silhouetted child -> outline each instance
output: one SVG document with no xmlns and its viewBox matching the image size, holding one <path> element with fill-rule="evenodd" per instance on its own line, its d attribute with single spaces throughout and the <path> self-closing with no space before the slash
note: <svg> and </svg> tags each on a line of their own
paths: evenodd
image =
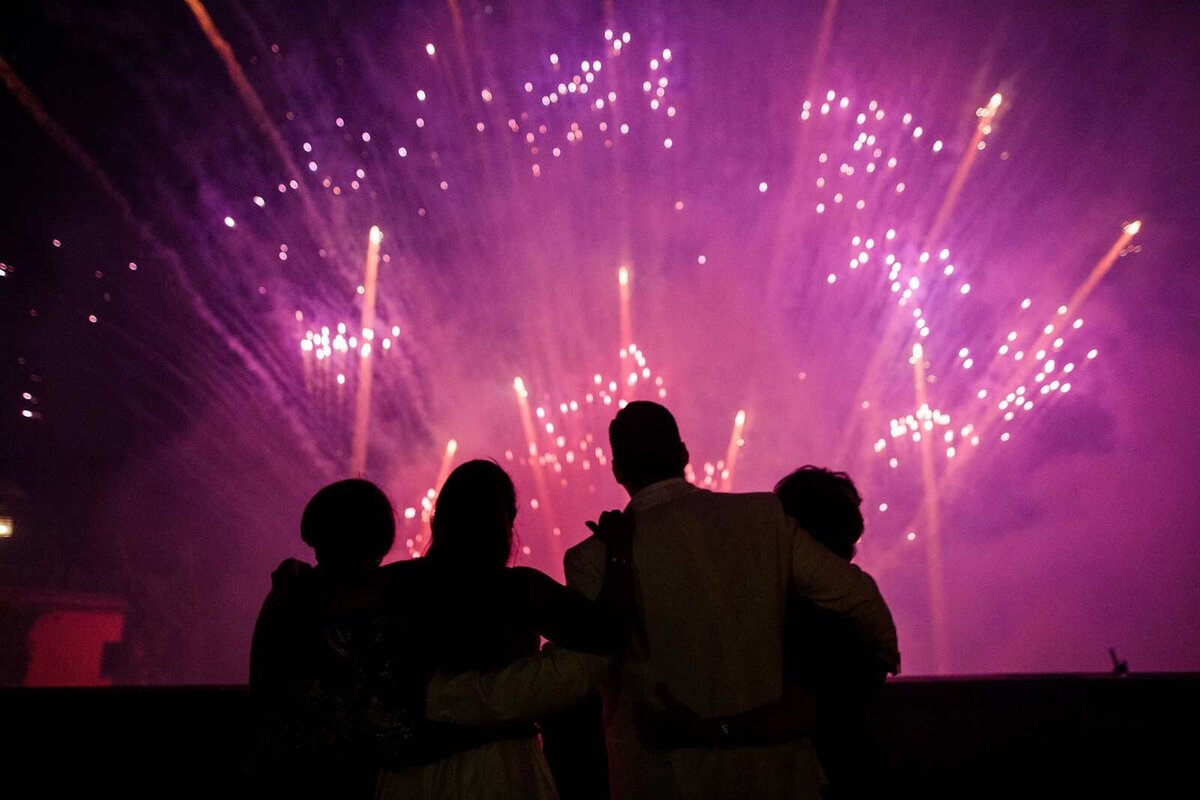
<svg viewBox="0 0 1200 800">
<path fill-rule="evenodd" d="M 877 789 L 882 757 L 867 713 L 886 677 L 888 667 L 876 661 L 853 630 L 843 620 L 803 599 L 791 600 L 785 630 L 785 681 L 811 693 L 816 698 L 816 724 L 812 739 L 830 783 L 824 792 L 828 798 L 873 797 Z M 826 548 L 848 561 L 852 560 L 864 529 L 860 495 L 849 475 L 806 464 L 779 481 L 774 489 L 786 512 Z"/>
<path fill-rule="evenodd" d="M 394 644 L 404 636 L 403 622 L 394 612 L 398 605 L 389 602 L 379 567 L 395 537 L 395 515 L 387 496 L 371 482 L 352 478 L 323 487 L 307 504 L 301 522 L 301 539 L 316 552 L 317 567 L 286 560 L 272 577 L 274 583 L 257 621 L 252 645 L 250 687 L 259 727 L 260 761 L 256 776 L 263 793 L 315 797 L 369 797 L 374 793 L 380 744 L 374 735 L 383 731 L 393 745 L 412 737 L 423 714 L 424 677 L 420 665 L 393 663 Z M 395 697 L 399 686 L 412 688 L 412 698 Z"/>
</svg>

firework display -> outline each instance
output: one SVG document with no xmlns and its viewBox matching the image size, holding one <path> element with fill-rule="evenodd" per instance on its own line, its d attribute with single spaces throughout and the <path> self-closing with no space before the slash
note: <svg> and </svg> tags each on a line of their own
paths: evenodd
<svg viewBox="0 0 1200 800">
<path fill-rule="evenodd" d="M 402 10 L 370 5 L 342 18 L 302 7 L 273 11 L 192 1 L 138 18 L 90 12 L 74 22 L 96 34 L 86 58 L 102 65 L 115 98 L 95 125 L 70 108 L 56 83 L 17 43 L 0 50 L 9 114 L 82 193 L 60 212 L 48 199 L 30 211 L 29 243 L 0 254 L 0 285 L 21 326 L 10 343 L 19 359 L 4 410 L 33 454 L 46 439 L 88 427 L 115 474 L 147 469 L 130 440 L 142 429 L 180 464 L 195 498 L 223 497 L 239 473 L 280 497 L 240 512 L 239 524 L 272 528 L 263 543 L 227 545 L 247 565 L 274 557 L 295 533 L 267 516 L 331 479 L 361 473 L 388 489 L 400 518 L 391 560 L 422 557 L 439 486 L 457 462 L 492 456 L 514 476 L 520 496 L 518 560 L 560 575 L 562 552 L 587 534 L 583 521 L 626 500 L 612 478 L 606 429 L 617 409 L 635 399 L 662 401 L 676 413 L 692 456 L 687 479 L 711 490 L 764 490 L 803 462 L 849 471 L 863 492 L 867 532 L 858 559 L 890 593 L 919 672 L 972 668 L 954 661 L 956 563 L 971 545 L 980 488 L 1012 480 L 1012 471 L 1087 451 L 1087 419 L 1120 415 L 1107 358 L 1127 359 L 1128 313 L 1113 287 L 1137 270 L 1164 270 L 1150 255 L 1161 234 L 1150 187 L 1122 192 L 1115 158 L 1137 149 L 1115 137 L 1089 146 L 1050 101 L 1069 69 L 1045 55 L 1029 56 L 981 22 L 914 20 L 913 31 L 948 31 L 943 58 L 969 61 L 969 79 L 944 66 L 926 81 L 918 76 L 936 57 L 896 51 L 874 5 L 826 3 L 740 18 L 718 4 L 606 10 L 420 4 Z M 97 385 L 96 412 L 120 420 L 110 439 L 56 387 Z M 131 25 L 149 32 L 127 53 L 116 46 Z M 987 60 L 973 48 L 985 34 L 1001 49 Z M 75 206 L 105 210 L 86 225 Z"/>
</svg>

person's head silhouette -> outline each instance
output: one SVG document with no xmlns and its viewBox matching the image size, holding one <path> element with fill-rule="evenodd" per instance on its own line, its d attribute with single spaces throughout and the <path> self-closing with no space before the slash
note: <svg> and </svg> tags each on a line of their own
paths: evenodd
<svg viewBox="0 0 1200 800">
<path fill-rule="evenodd" d="M 856 544 L 864 531 L 864 521 L 860 509 L 862 498 L 848 474 L 806 464 L 777 482 L 774 491 L 782 503 L 785 511 L 826 548 L 847 560 L 853 559 Z"/>
<path fill-rule="evenodd" d="M 507 564 L 513 548 L 513 527 L 517 511 L 515 487 L 509 475 L 496 462 L 488 460 L 471 460 L 453 470 L 441 488 L 431 521 L 432 543 L 427 555 L 431 559 L 460 566 L 479 568 L 502 568 Z"/>
<path fill-rule="evenodd" d="M 361 479 L 347 479 L 328 485 L 317 492 L 306 506 L 301 519 L 301 539 L 315 550 L 318 563 L 321 567 L 337 570 L 370 568 L 378 565 L 391 548 L 395 537 L 395 515 L 392 505 L 382 490 L 372 482 Z"/>
<path fill-rule="evenodd" d="M 620 410 L 609 425 L 609 436 L 612 454 L 612 469 L 617 482 L 632 495 L 651 484 L 672 478 L 683 477 L 689 458 L 689 453 L 681 438 L 675 419 L 664 406 L 649 401 L 632 401 Z"/>
</svg>

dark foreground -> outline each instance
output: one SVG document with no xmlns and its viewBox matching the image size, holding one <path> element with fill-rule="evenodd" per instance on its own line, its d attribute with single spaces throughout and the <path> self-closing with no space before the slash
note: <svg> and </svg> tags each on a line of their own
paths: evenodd
<svg viewBox="0 0 1200 800">
<path fill-rule="evenodd" d="M 1118 676 L 1069 675 L 897 680 L 887 684 L 878 712 L 878 725 L 888 755 L 890 797 L 1078 797 L 1197 796 L 1200 772 L 1200 673 Z M 186 687 L 180 688 L 0 689 L 0 795 L 6 798 L 84 796 L 149 797 L 242 797 L 250 736 L 248 697 L 244 687 Z"/>
</svg>

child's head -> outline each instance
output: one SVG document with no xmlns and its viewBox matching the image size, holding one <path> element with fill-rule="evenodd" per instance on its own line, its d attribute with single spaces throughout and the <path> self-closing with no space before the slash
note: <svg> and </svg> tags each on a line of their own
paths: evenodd
<svg viewBox="0 0 1200 800">
<path fill-rule="evenodd" d="M 831 551 L 848 560 L 853 559 L 856 543 L 864 531 L 864 523 L 860 508 L 862 499 L 849 476 L 843 472 L 835 472 L 824 468 L 807 465 L 796 470 L 778 482 L 774 491 L 781 501 L 785 511 L 815 538 Z"/>
<path fill-rule="evenodd" d="M 315 550 L 318 562 L 327 566 L 369 563 L 378 565 L 391 548 L 395 537 L 395 514 L 390 502 L 381 489 L 370 481 L 359 479 L 347 479 L 328 485 L 317 492 L 305 507 L 301 523 L 301 536 L 303 541 Z"/>
</svg>

